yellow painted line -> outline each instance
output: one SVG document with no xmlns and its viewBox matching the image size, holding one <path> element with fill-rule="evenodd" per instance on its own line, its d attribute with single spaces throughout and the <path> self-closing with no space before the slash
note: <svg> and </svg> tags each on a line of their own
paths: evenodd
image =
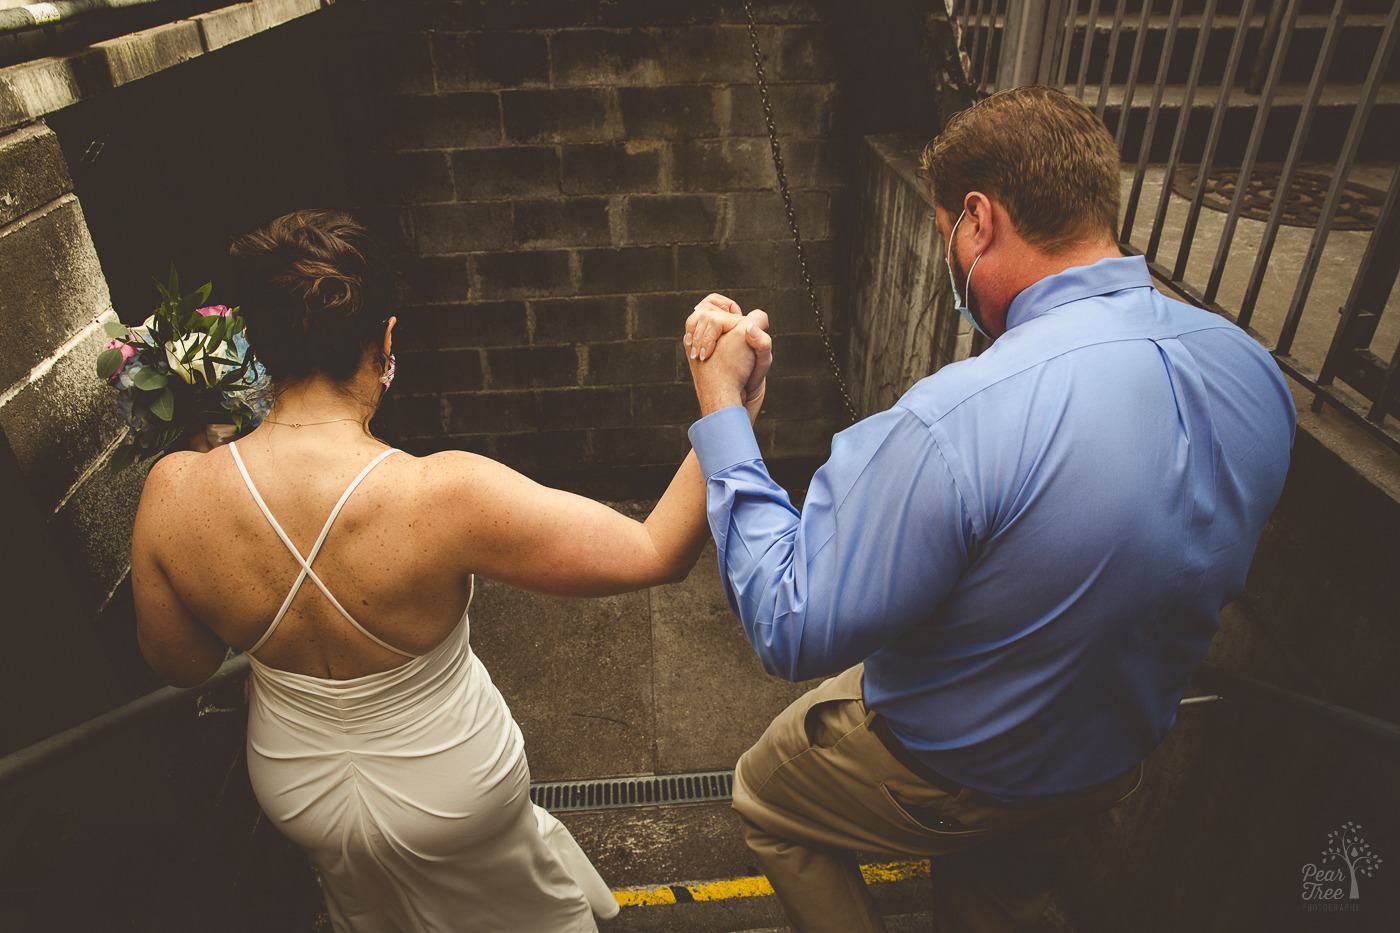
<svg viewBox="0 0 1400 933">
<path fill-rule="evenodd" d="M 762 875 L 741 878 L 616 889 L 612 893 L 620 906 L 629 907 L 734 899 L 738 898 L 771 896 L 774 892 L 769 880 Z M 929 860 L 880 863 L 860 866 L 865 882 L 872 884 L 896 882 L 930 876 Z"/>
</svg>

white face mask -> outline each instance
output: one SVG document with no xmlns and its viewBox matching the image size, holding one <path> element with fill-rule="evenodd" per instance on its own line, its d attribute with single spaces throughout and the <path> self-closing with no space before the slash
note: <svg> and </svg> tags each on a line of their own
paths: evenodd
<svg viewBox="0 0 1400 933">
<path fill-rule="evenodd" d="M 951 260 L 957 228 L 966 213 L 965 209 L 961 214 L 951 230 L 945 252 L 945 262 L 948 268 L 950 284 L 955 302 L 955 307 L 965 320 L 979 333 L 984 337 L 991 339 L 989 335 L 974 317 L 956 285 L 954 269 Z M 975 258 L 972 265 L 968 270 L 965 287 L 970 298 L 970 281 L 973 270 L 983 254 L 979 253 Z"/>
</svg>

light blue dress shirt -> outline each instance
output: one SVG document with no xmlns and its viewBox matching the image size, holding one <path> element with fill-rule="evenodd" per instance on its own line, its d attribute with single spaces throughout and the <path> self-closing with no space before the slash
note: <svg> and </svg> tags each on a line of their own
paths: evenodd
<svg viewBox="0 0 1400 933">
<path fill-rule="evenodd" d="M 1240 594 L 1258 537 L 1282 490 L 1297 416 L 1287 385 L 1269 353 L 1229 321 L 1157 293 L 1141 257 L 1107 259 L 1042 279 L 1012 301 L 1007 332 L 978 357 L 950 365 L 917 383 L 895 406 L 836 435 L 828 462 L 814 475 L 801 513 L 768 475 L 743 408 L 724 408 L 698 421 L 689 432 L 708 485 L 708 512 L 729 601 L 767 671 L 792 681 L 830 674 L 865 661 L 865 701 L 920 760 L 956 782 L 1007 798 L 1064 793 L 1112 779 L 1145 757 L 1172 726 L 1178 701 L 1207 650 L 1223 605 Z"/>
</svg>

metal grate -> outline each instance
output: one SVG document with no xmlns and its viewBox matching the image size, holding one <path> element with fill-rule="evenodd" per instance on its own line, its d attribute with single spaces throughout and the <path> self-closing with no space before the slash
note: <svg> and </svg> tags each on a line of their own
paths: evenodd
<svg viewBox="0 0 1400 933">
<path fill-rule="evenodd" d="M 1286 225 L 1313 228 L 1321 222 L 1332 177 L 1316 172 L 1296 171 L 1293 184 L 1285 194 L 1285 203 L 1279 222 Z M 1347 180 L 1343 186 L 1335 211 L 1332 230 L 1375 230 L 1387 192 Z M 1257 166 L 1242 201 L 1238 216 L 1266 222 L 1271 215 L 1281 182 L 1279 167 Z M 1228 213 L 1235 198 L 1239 177 L 1238 169 L 1216 168 L 1207 179 L 1201 205 L 1209 209 Z M 1194 199 L 1198 168 L 1188 166 L 1177 169 L 1173 179 L 1173 191 L 1188 200 Z"/>
<path fill-rule="evenodd" d="M 733 770 L 682 774 L 539 783 L 532 785 L 530 792 L 532 803 L 552 812 L 630 808 L 648 806 L 722 802 L 732 798 Z"/>
</svg>

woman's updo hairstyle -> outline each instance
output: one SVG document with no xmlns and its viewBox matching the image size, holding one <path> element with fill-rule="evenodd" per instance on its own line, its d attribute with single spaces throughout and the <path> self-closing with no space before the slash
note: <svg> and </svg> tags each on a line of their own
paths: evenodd
<svg viewBox="0 0 1400 933">
<path fill-rule="evenodd" d="M 234 240 L 230 248 L 234 293 L 245 321 L 249 345 L 274 382 L 285 384 L 321 374 L 342 383 L 355 375 L 368 348 L 381 346 L 387 321 L 394 311 L 395 281 L 381 250 L 365 228 L 345 213 L 327 210 L 303 210 L 280 217 L 260 229 Z"/>
</svg>

